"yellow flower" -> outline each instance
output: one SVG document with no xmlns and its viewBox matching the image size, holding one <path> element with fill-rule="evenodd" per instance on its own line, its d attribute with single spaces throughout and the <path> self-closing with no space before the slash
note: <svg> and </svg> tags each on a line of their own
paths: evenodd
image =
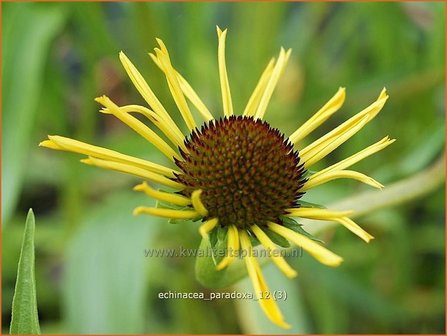
<svg viewBox="0 0 447 336">
<path fill-rule="evenodd" d="M 289 328 L 274 300 L 269 296 L 263 295 L 268 289 L 259 265 L 252 252 L 252 240 L 258 240 L 266 250 L 275 251 L 279 249 L 272 236 L 281 237 L 302 248 L 322 263 L 329 266 L 338 266 L 343 259 L 297 230 L 285 219 L 295 217 L 338 222 L 367 242 L 374 238 L 349 218 L 351 211 L 337 211 L 305 206 L 299 200 L 307 190 L 335 179 L 346 178 L 357 180 L 377 188 L 383 187 L 379 182 L 361 173 L 347 169 L 352 165 L 390 145 L 394 140 L 387 137 L 351 156 L 318 172 L 311 173 L 307 170 L 353 136 L 378 114 L 389 97 L 384 88 L 375 102 L 305 148 L 300 147 L 301 140 L 317 128 L 341 107 L 345 98 L 345 89 L 341 88 L 319 111 L 287 138 L 281 132 L 262 120 L 276 85 L 292 52 L 281 48 L 277 61 L 272 59 L 263 72 L 242 114 L 236 117 L 233 108 L 225 61 L 225 43 L 227 31 L 218 29 L 218 63 L 223 110 L 223 117 L 216 119 L 188 83 L 172 66 L 167 48 L 161 40 L 157 39 L 159 45 L 150 56 L 166 77 L 170 91 L 190 134 L 185 136 L 157 98 L 148 84 L 124 53 L 120 52 L 120 59 L 131 80 L 149 107 L 134 105 L 118 106 L 105 96 L 95 99 L 104 107 L 101 112 L 114 115 L 151 143 L 172 162 L 172 168 L 103 148 L 60 136 L 50 136 L 39 145 L 53 149 L 79 153 L 87 156 L 83 163 L 134 175 L 159 185 L 172 191 L 156 190 L 144 181 L 133 189 L 142 192 L 154 199 L 174 205 L 175 209 L 143 206 L 134 209 L 134 214 L 146 214 L 174 219 L 201 219 L 203 223 L 198 231 L 205 240 L 211 232 L 219 227 L 228 231 L 226 239 L 229 253 L 215 266 L 219 271 L 232 264 L 238 256 L 238 250 L 245 261 L 248 273 L 262 309 L 271 322 L 284 328 Z M 270 253 L 272 260 L 286 276 L 291 278 L 298 275 L 279 253 Z M 131 114 L 140 113 L 161 131 L 163 138 Z M 190 105 L 194 106 L 203 120 L 197 123 L 190 109 Z"/>
</svg>

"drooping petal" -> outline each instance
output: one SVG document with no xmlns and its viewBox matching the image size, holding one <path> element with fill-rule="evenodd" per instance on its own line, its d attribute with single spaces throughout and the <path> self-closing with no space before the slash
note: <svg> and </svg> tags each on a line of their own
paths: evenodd
<svg viewBox="0 0 447 336">
<path fill-rule="evenodd" d="M 155 163 L 124 154 L 105 148 L 96 146 L 61 136 L 48 136 L 49 140 L 46 140 L 40 143 L 39 146 L 47 147 L 53 149 L 60 150 L 82 154 L 100 159 L 122 163 L 134 166 L 159 174 L 169 177 L 175 177 L 174 174 L 179 172 Z"/>
<path fill-rule="evenodd" d="M 357 224 L 349 218 L 347 217 L 337 217 L 331 219 L 341 224 L 356 235 L 362 239 L 366 242 L 368 242 L 373 239 L 374 239 L 374 237 L 364 230 Z"/>
<path fill-rule="evenodd" d="M 337 179 L 353 179 L 369 185 L 376 188 L 381 189 L 384 187 L 383 185 L 374 179 L 364 174 L 355 171 L 347 170 L 337 170 L 335 171 L 329 171 L 323 174 L 321 174 L 315 177 L 311 176 L 306 182 L 301 189 L 301 191 L 306 191 L 312 188 L 328 182 Z"/>
<path fill-rule="evenodd" d="M 252 247 L 248 236 L 245 231 L 241 230 L 239 233 L 241 245 L 248 273 L 254 289 L 256 296 L 261 307 L 265 314 L 272 322 L 281 327 L 286 329 L 291 327 L 284 321 L 284 318 L 272 296 L 273 295 L 265 295 L 270 293 L 269 289 L 265 281 L 260 268 L 256 259 L 253 255 Z"/>
<path fill-rule="evenodd" d="M 320 220 L 327 221 L 333 221 L 337 222 L 341 224 L 358 236 L 367 242 L 374 238 L 354 222 L 348 217 L 353 211 L 335 211 L 326 209 L 312 208 L 292 208 L 290 209 L 285 209 L 290 213 L 286 216 L 293 217 L 297 217 Z"/>
<path fill-rule="evenodd" d="M 347 216 L 353 213 L 353 211 L 334 211 L 326 209 L 316 208 L 309 208 L 302 207 L 298 208 L 290 208 L 285 210 L 289 213 L 287 216 L 299 217 L 304 218 L 315 219 L 319 219 L 324 220 L 330 218 Z"/>
<path fill-rule="evenodd" d="M 218 218 L 213 218 L 204 222 L 199 228 L 199 232 L 201 235 L 203 239 L 208 239 L 208 233 L 214 229 L 218 223 Z"/>
<path fill-rule="evenodd" d="M 346 94 L 346 88 L 340 87 L 335 95 L 317 112 L 291 135 L 288 139 L 295 145 L 319 126 L 324 122 L 331 116 L 340 109 L 344 102 Z"/>
<path fill-rule="evenodd" d="M 193 210 L 177 210 L 160 208 L 146 207 L 142 206 L 135 208 L 133 213 L 134 215 L 145 214 L 166 218 L 175 219 L 192 219 L 199 218 L 200 214 Z"/>
<path fill-rule="evenodd" d="M 106 160 L 89 157 L 89 158 L 81 160 L 81 162 L 90 165 L 102 168 L 121 172 L 147 179 L 156 183 L 158 183 L 174 189 L 184 189 L 184 185 L 174 181 L 162 175 L 155 173 L 149 171 L 132 165 Z"/>
<path fill-rule="evenodd" d="M 252 231 L 259 240 L 265 249 L 270 252 L 270 256 L 272 260 L 278 267 L 287 277 L 292 278 L 297 276 L 297 272 L 290 266 L 280 254 L 274 252 L 279 252 L 279 250 L 267 235 L 257 225 L 253 225 L 251 228 Z"/>
<path fill-rule="evenodd" d="M 221 89 L 224 115 L 229 116 L 233 115 L 233 108 L 231 95 L 229 83 L 226 66 L 225 55 L 225 46 L 227 30 L 221 31 L 219 27 L 217 27 L 218 41 L 218 61 L 219 73 Z"/>
<path fill-rule="evenodd" d="M 151 187 L 145 182 L 144 182 L 132 188 L 135 191 L 141 191 L 150 197 L 160 201 L 171 203 L 180 206 L 187 206 L 191 204 L 191 200 L 184 196 L 173 193 L 160 191 L 156 190 Z"/>
<path fill-rule="evenodd" d="M 195 210 L 203 216 L 205 216 L 204 217 L 208 215 L 208 211 L 201 201 L 200 197 L 202 193 L 202 190 L 198 189 L 198 190 L 193 191 L 191 196 L 192 204 Z"/>
<path fill-rule="evenodd" d="M 225 256 L 219 263 L 215 268 L 219 271 L 230 265 L 237 257 L 237 253 L 239 250 L 239 235 L 237 227 L 233 225 L 232 225 L 228 227 L 227 250 L 227 252 Z"/>
<path fill-rule="evenodd" d="M 115 116 L 152 144 L 158 149 L 167 157 L 171 160 L 174 161 L 175 158 L 180 159 L 179 154 L 170 147 L 164 140 L 148 127 L 140 121 L 131 115 L 127 113 L 122 112 L 117 105 L 112 102 L 108 97 L 104 96 L 95 99 L 96 101 L 104 106 Z"/>
<path fill-rule="evenodd" d="M 158 128 L 159 128 L 174 145 L 176 147 L 181 147 L 185 152 L 186 150 L 185 146 L 179 144 L 176 135 L 172 130 L 169 125 L 170 124 L 165 123 L 163 119 L 153 111 L 148 108 L 138 105 L 127 105 L 119 107 L 120 111 L 127 113 L 138 113 L 144 116 L 148 119 Z M 103 108 L 99 112 L 107 114 L 112 114 L 108 108 Z"/>
<path fill-rule="evenodd" d="M 300 247 L 310 254 L 320 262 L 326 265 L 334 267 L 339 266 L 343 259 L 339 256 L 335 254 L 321 245 L 305 236 L 281 225 L 272 222 L 268 222 L 268 227 L 274 232 L 282 236 L 291 242 Z"/>
</svg>

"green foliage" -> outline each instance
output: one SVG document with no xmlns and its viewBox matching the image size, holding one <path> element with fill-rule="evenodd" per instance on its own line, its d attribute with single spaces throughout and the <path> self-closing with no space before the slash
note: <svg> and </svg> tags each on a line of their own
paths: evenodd
<svg viewBox="0 0 447 336">
<path fill-rule="evenodd" d="M 36 117 L 36 108 L 43 86 L 43 69 L 49 50 L 49 45 L 62 28 L 65 21 L 65 10 L 61 6 L 55 5 L 42 7 L 35 4 L 4 4 L 4 19 L 2 23 L 3 37 L 3 45 L 2 80 L 4 84 L 3 99 L 2 137 L 3 141 L 2 162 L 2 224 L 8 221 L 16 205 L 22 185 L 26 166 L 29 162 L 28 157 L 32 140 L 33 127 Z"/>
<path fill-rule="evenodd" d="M 290 245 L 288 241 L 283 237 L 272 231 L 268 229 L 264 229 L 264 231 L 269 238 L 270 238 L 272 242 L 281 247 L 285 248 L 290 247 Z"/>
<path fill-rule="evenodd" d="M 313 240 L 324 244 L 324 240 L 323 242 L 322 240 L 317 238 L 305 230 L 304 231 L 303 225 L 302 225 L 298 223 L 293 219 L 288 217 L 282 216 L 281 219 L 282 225 L 283 225 L 288 228 L 309 238 Z"/>
<path fill-rule="evenodd" d="M 202 285 L 208 288 L 224 288 L 232 285 L 247 275 L 247 273 L 244 262 L 241 260 L 236 260 L 228 267 L 220 271 L 216 270 L 216 265 L 222 260 L 225 255 L 227 246 L 226 240 L 217 240 L 214 247 L 210 244 L 210 240 L 202 239 L 199 249 L 197 253 L 195 268 L 195 277 Z"/>
<path fill-rule="evenodd" d="M 35 271 L 35 253 L 34 242 L 35 218 L 32 209 L 30 209 L 27 216 L 18 266 L 16 283 L 12 305 L 12 316 L 10 330 L 10 334 L 40 334 L 39 320 L 38 315 L 36 294 Z"/>
<path fill-rule="evenodd" d="M 73 236 L 67 247 L 63 293 L 66 309 L 67 326 L 70 333 L 80 334 L 85 333 L 140 333 L 144 331 L 146 311 L 145 307 L 146 285 L 147 277 L 152 275 L 150 267 L 151 259 L 145 257 L 145 249 L 149 247 L 157 225 L 157 220 L 151 217 L 145 216 L 136 217 L 132 216 L 130 209 L 137 206 L 140 201 L 138 194 L 133 194 L 129 192 L 114 195 L 88 215 L 81 227 Z"/>
</svg>

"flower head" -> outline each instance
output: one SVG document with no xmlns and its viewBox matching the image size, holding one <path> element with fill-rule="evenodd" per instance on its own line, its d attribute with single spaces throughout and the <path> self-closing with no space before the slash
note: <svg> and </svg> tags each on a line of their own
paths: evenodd
<svg viewBox="0 0 447 336">
<path fill-rule="evenodd" d="M 120 59 L 131 80 L 149 107 L 134 105 L 118 106 L 105 96 L 95 99 L 103 106 L 102 113 L 112 114 L 150 142 L 173 163 L 168 167 L 107 149 L 59 136 L 50 136 L 39 145 L 49 148 L 79 153 L 87 156 L 82 163 L 135 175 L 145 180 L 134 188 L 159 201 L 171 204 L 171 208 L 141 206 L 134 210 L 134 214 L 146 214 L 174 219 L 201 219 L 200 234 L 207 240 L 210 233 L 219 228 L 225 230 L 228 251 L 242 251 L 248 273 L 262 309 L 271 321 L 284 328 L 288 326 L 274 300 L 262 294 L 269 291 L 258 262 L 252 253 L 253 239 L 272 252 L 280 248 L 273 237 L 277 235 L 302 248 L 322 263 L 329 266 L 338 266 L 343 259 L 307 236 L 292 219 L 296 217 L 338 222 L 367 242 L 374 238 L 349 218 L 351 211 L 339 211 L 307 206 L 299 201 L 307 190 L 335 179 L 346 178 L 357 180 L 376 188 L 384 187 L 372 178 L 348 168 L 359 161 L 385 148 L 394 141 L 386 137 L 357 153 L 320 171 L 311 173 L 308 169 L 337 148 L 360 130 L 380 112 L 388 97 L 384 88 L 375 102 L 308 146 L 301 148 L 301 141 L 324 122 L 343 105 L 346 90 L 342 87 L 320 110 L 288 137 L 263 120 L 270 98 L 292 52 L 281 49 L 277 60 L 272 59 L 262 74 L 242 114 L 238 116 L 234 115 L 225 61 L 225 41 L 227 31 L 218 30 L 218 63 L 223 109 L 223 116 L 215 118 L 188 83 L 172 66 L 167 48 L 161 40 L 157 39 L 159 46 L 150 57 L 164 73 L 173 98 L 189 131 L 189 135 L 185 136 L 129 59 L 121 51 Z M 287 277 L 298 275 L 280 254 L 271 253 L 272 260 Z M 217 270 L 223 270 L 238 258 L 237 253 L 229 253 L 215 264 Z M 161 132 L 156 132 L 131 114 L 140 113 Z M 190 109 L 190 104 L 196 108 L 203 120 L 197 123 Z M 160 191 L 145 181 L 159 185 L 171 191 Z"/>
<path fill-rule="evenodd" d="M 304 175 L 305 170 L 299 159 L 298 154 L 279 131 L 270 127 L 267 123 L 252 117 L 231 116 L 207 123 L 198 132 L 194 131 L 186 144 L 187 152 L 181 151 L 182 159 L 174 161 L 182 172 L 175 180 L 187 187 L 180 192 L 186 196 L 191 196 L 195 190 L 202 190 L 200 199 L 207 212 L 205 218 L 218 218 L 221 226 L 235 225 L 238 229 L 248 229 L 253 225 L 269 221 L 277 221 L 280 215 L 286 214 L 285 209 L 298 206 L 297 201 L 303 193 L 299 192 L 305 181 Z"/>
</svg>

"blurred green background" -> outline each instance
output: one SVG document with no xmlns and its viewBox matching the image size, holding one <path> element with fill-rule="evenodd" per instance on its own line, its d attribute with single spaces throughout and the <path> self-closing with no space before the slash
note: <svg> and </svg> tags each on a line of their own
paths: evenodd
<svg viewBox="0 0 447 336">
<path fill-rule="evenodd" d="M 120 104 L 144 104 L 119 64 L 118 52 L 123 49 L 142 73 L 176 120 L 181 121 L 162 74 L 146 54 L 156 46 L 155 37 L 161 37 L 169 48 L 173 64 L 190 82 L 215 115 L 221 115 L 220 91 L 218 86 L 216 25 L 229 29 L 227 41 L 227 64 L 236 112 L 242 110 L 264 66 L 281 46 L 293 48 L 292 58 L 278 86 L 265 118 L 289 135 L 331 97 L 340 85 L 347 87 L 346 105 L 308 140 L 315 139 L 372 102 L 385 85 L 391 97 L 379 117 L 322 163 L 321 168 L 347 156 L 388 135 L 399 140 L 390 147 L 354 167 L 386 184 L 410 177 L 428 166 L 444 153 L 445 107 L 445 3 L 253 3 L 2 3 L 3 96 L 2 147 L 2 332 L 8 331 L 18 258 L 27 209 L 32 207 L 36 215 L 36 270 L 39 311 L 42 333 L 283 333 L 262 316 L 256 303 L 239 301 L 159 300 L 158 292 L 209 292 L 194 279 L 194 258 L 144 258 L 145 248 L 195 248 L 199 245 L 198 224 L 174 225 L 148 216 L 132 217 L 133 207 L 154 202 L 130 190 L 139 179 L 79 164 L 80 156 L 36 147 L 47 134 L 60 134 L 166 164 L 154 148 L 112 117 L 100 114 L 93 98 L 104 93 Z M 300 273 L 298 279 L 289 280 L 269 264 L 264 270 L 271 290 L 288 290 L 288 300 L 279 303 L 294 333 L 445 333 L 445 198 L 443 186 L 415 201 L 378 211 L 357 221 L 377 238 L 369 246 L 342 228 L 327 230 L 322 237 L 331 249 L 346 259 L 340 268 L 328 269 L 307 256 L 289 260 Z M 365 185 L 341 180 L 320 187 L 306 195 L 305 200 L 327 204 L 369 189 Z M 227 291 L 252 289 L 246 279 Z"/>
</svg>

